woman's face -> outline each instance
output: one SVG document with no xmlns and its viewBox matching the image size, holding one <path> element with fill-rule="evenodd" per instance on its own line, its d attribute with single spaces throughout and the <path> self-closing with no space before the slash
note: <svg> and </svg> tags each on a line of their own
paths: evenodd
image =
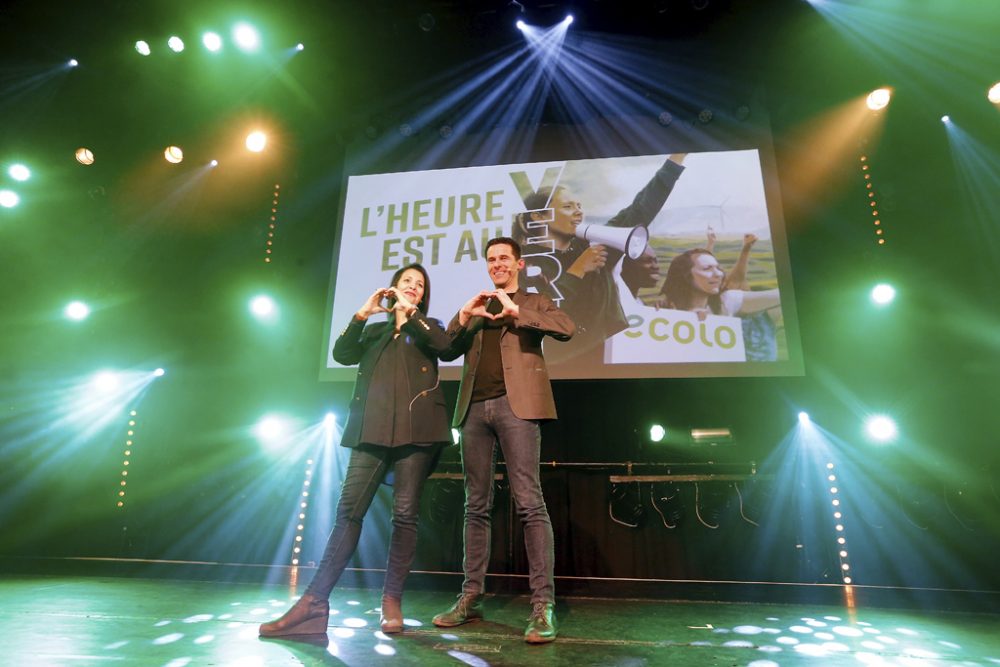
<svg viewBox="0 0 1000 667">
<path fill-rule="evenodd" d="M 720 292 L 724 275 L 723 271 L 721 270 L 715 257 L 709 254 L 702 253 L 694 256 L 691 272 L 692 276 L 692 284 L 695 289 L 706 294 L 717 294 Z"/>
<path fill-rule="evenodd" d="M 554 219 L 548 223 L 550 232 L 565 236 L 573 236 L 576 228 L 583 221 L 583 212 L 581 204 L 573 192 L 565 189 L 559 189 L 553 194 L 551 205 L 554 211 Z"/>
<path fill-rule="evenodd" d="M 421 302 L 425 291 L 424 279 L 423 275 L 419 270 L 410 268 L 404 271 L 399 278 L 395 286 L 402 292 L 408 301 L 415 306 Z"/>
</svg>

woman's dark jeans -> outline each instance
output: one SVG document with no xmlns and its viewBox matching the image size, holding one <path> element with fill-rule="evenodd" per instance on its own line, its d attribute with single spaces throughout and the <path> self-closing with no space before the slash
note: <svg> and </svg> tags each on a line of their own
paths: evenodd
<svg viewBox="0 0 1000 667">
<path fill-rule="evenodd" d="M 319 598 L 328 598 L 333 588 L 356 549 L 360 537 L 363 520 L 381 483 L 389 471 L 393 473 L 393 496 L 392 531 L 383 590 L 383 596 L 401 599 L 405 582 L 416 550 L 417 528 L 422 487 L 431 470 L 439 446 L 408 445 L 397 447 L 382 447 L 362 444 L 352 450 L 338 505 L 335 526 L 328 540 L 323 557 L 306 593 Z"/>
</svg>

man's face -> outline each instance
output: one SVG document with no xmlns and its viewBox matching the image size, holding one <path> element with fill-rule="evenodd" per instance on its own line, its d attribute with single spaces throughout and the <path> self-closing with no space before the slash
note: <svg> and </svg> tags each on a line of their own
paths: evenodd
<svg viewBox="0 0 1000 667">
<path fill-rule="evenodd" d="M 647 248 L 640 257 L 635 260 L 631 260 L 626 257 L 622 264 L 621 271 L 622 278 L 633 291 L 640 288 L 649 288 L 658 285 L 661 279 L 660 269 L 657 257 L 651 249 Z"/>
<path fill-rule="evenodd" d="M 511 291 L 517 289 L 518 283 L 517 279 L 519 271 L 524 267 L 523 259 L 516 259 L 513 250 L 509 244 L 503 243 L 497 243 L 489 248 L 487 252 L 487 269 L 495 288 Z"/>
</svg>

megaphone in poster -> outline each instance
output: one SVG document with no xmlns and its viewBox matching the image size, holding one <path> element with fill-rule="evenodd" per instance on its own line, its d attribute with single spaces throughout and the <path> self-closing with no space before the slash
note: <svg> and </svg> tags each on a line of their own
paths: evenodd
<svg viewBox="0 0 1000 667">
<path fill-rule="evenodd" d="M 612 247 L 624 253 L 631 259 L 638 259 L 643 253 L 648 245 L 649 235 L 646 226 L 626 227 L 618 227 L 580 223 L 575 230 L 575 236 L 595 244 L 600 244 Z"/>
</svg>

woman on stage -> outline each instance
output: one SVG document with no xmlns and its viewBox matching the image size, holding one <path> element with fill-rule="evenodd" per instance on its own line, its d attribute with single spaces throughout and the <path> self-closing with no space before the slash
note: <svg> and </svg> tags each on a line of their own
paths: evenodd
<svg viewBox="0 0 1000 667">
<path fill-rule="evenodd" d="M 260 625 L 259 634 L 264 637 L 327 633 L 330 593 L 357 547 L 364 517 L 379 487 L 390 471 L 393 478 L 392 530 L 381 607 L 381 630 L 387 634 L 403 631 L 401 600 L 405 581 L 415 553 L 421 490 L 442 448 L 451 438 L 443 393 L 439 385 L 437 360 L 451 341 L 439 322 L 427 317 L 431 285 L 425 268 L 413 263 L 395 272 L 390 287 L 377 289 L 358 310 L 333 346 L 332 358 L 342 365 L 360 365 L 342 445 L 352 449 L 337 509 L 336 522 L 315 575 L 302 597 L 280 619 Z M 367 323 L 371 314 L 389 312 L 387 322 Z"/>
</svg>

